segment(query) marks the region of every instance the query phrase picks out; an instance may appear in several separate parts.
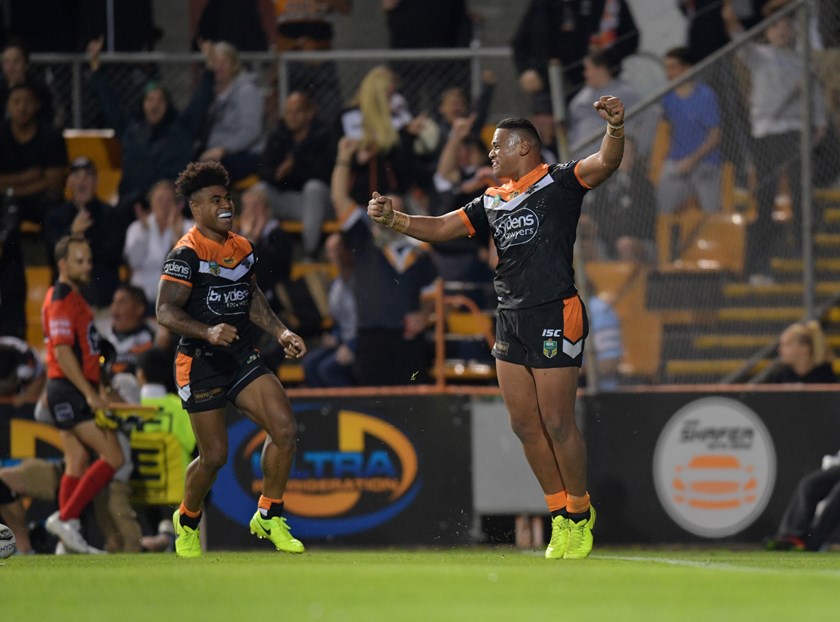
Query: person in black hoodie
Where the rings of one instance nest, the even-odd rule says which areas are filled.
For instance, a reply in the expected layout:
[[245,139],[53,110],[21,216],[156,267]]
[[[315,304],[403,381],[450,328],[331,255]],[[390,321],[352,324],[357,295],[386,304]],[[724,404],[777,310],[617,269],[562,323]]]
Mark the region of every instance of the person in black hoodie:
[[834,357],[831,349],[826,342],[826,338],[818,322],[814,320],[806,323],[795,323],[783,331],[780,337],[778,348],[778,362],[782,364],[768,376],[766,383],[837,383],[838,379],[833,370],[832,362]]
[[[141,114],[133,116],[121,108],[105,76],[100,70],[100,54],[103,42],[101,37],[88,42],[87,50],[91,71],[91,82],[106,120],[115,131],[122,148],[122,176],[119,187],[119,206],[121,211],[133,208],[134,203],[144,196],[154,183],[162,179],[174,179],[193,157],[196,141],[201,137],[207,112],[213,98],[214,73],[206,68],[188,105],[181,113],[176,110],[166,90],[156,82],[146,84]],[[201,48],[209,64],[210,43],[206,41]]]

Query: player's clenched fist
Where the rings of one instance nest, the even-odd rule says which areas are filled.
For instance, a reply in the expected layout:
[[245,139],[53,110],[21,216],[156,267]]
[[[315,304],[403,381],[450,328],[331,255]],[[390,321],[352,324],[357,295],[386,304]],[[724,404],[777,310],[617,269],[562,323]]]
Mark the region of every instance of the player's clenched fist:
[[593,103],[593,107],[597,110],[600,116],[614,126],[619,125],[624,121],[625,108],[623,103],[619,98],[611,96],[601,96],[599,100]]
[[393,207],[391,199],[381,195],[377,192],[373,192],[371,200],[368,203],[367,211],[370,218],[374,221],[389,227],[393,221],[394,215]]
[[207,332],[206,339],[210,344],[215,345],[227,346],[239,339],[236,328],[228,324],[222,323],[208,328]]
[[299,336],[288,329],[285,329],[280,335],[278,339],[279,343],[283,346],[286,355],[292,358],[301,358],[307,351],[304,341]]

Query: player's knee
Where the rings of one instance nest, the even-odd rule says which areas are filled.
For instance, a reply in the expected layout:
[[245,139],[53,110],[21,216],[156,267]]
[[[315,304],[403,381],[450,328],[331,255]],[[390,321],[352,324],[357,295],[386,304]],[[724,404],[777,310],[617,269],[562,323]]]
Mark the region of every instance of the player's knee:
[[283,449],[287,449],[294,448],[296,436],[296,427],[292,418],[274,418],[269,424],[267,432],[274,444]]
[[561,443],[566,440],[572,435],[578,433],[575,421],[573,416],[564,416],[560,413],[552,416],[545,416],[544,421],[545,425],[553,441]]
[[534,413],[533,417],[525,418],[511,418],[511,428],[515,435],[524,443],[525,443],[545,437],[541,426],[538,413]]
[[206,468],[215,472],[224,467],[227,461],[227,454],[228,456],[227,446],[220,446],[205,448],[200,452],[199,457],[200,463]]

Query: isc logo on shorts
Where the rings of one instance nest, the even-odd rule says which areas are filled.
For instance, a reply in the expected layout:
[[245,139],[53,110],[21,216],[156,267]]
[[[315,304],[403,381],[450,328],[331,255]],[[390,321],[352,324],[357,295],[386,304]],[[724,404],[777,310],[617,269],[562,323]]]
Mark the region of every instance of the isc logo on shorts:
[[541,332],[543,337],[562,337],[562,329],[545,329]]

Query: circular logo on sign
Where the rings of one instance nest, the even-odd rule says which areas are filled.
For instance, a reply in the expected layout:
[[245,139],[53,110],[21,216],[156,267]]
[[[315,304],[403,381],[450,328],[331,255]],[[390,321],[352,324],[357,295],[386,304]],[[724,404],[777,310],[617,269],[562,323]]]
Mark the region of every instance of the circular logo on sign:
[[753,523],[767,505],[775,483],[776,459],[772,439],[759,417],[742,403],[728,398],[710,397],[691,402],[672,416],[660,435],[655,449],[653,466],[655,488],[661,504],[671,518],[685,530],[702,537],[717,538],[735,534]]

